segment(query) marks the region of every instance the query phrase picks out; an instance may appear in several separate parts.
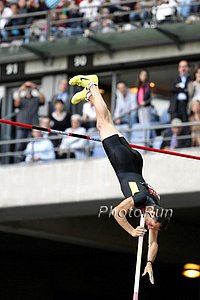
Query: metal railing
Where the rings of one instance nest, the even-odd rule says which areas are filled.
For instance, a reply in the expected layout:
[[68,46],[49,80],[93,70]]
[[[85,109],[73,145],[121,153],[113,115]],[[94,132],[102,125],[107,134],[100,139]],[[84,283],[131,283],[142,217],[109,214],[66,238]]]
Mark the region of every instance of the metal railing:
[[[137,2],[135,1],[128,1],[122,1],[108,4],[107,3],[100,6],[80,7],[72,9],[68,8],[56,9],[45,11],[23,14],[15,15],[8,18],[4,17],[0,19],[0,23],[2,19],[13,20],[11,19],[24,19],[25,24],[5,27],[0,29],[0,41],[4,43],[13,41],[20,39],[24,42],[28,42],[35,38],[39,40],[48,40],[52,37],[57,38],[64,29],[70,28],[70,24],[76,23],[76,27],[80,27],[80,32],[71,32],[70,35],[83,34],[85,30],[89,28],[89,24],[94,21],[96,22],[100,22],[105,19],[113,20],[112,29],[118,30],[120,26],[128,23],[133,25],[134,28],[140,27],[144,25],[144,23],[149,26],[154,27],[163,20],[158,21],[157,14],[158,10],[166,10],[166,7],[162,7],[162,5],[158,5],[158,1],[151,2],[151,5],[146,4],[142,6],[142,8],[134,11],[131,6]],[[98,10],[109,7],[116,7],[116,11],[113,13],[98,12],[94,18],[82,16],[74,18],[65,17],[66,19],[59,20],[59,14],[73,12],[80,12],[84,10],[95,8]],[[191,4],[185,4],[183,5],[177,4],[177,7],[174,7],[174,13],[170,16],[172,21],[178,22],[184,19],[176,12],[184,7],[192,7],[190,8],[199,7],[191,13],[199,15],[199,11],[200,1],[196,1]],[[143,13],[146,12],[145,18],[142,23],[133,18],[132,22],[130,17],[132,13]],[[12,37],[12,31],[17,29],[23,31],[23,33]],[[37,35],[34,31],[37,29],[41,33]],[[131,9],[123,10],[124,5]],[[121,18],[127,17],[127,20],[121,20]],[[29,19],[29,23],[26,25],[26,19]],[[64,33],[64,36],[68,36],[70,33]],[[89,29],[92,33],[92,28]],[[142,1],[136,1],[139,3]]]
[[[165,141],[169,141],[172,139],[169,137],[157,136],[150,137],[149,132],[154,132],[157,130],[163,131],[169,129],[173,127],[190,128],[193,126],[200,126],[200,122],[187,122],[180,125],[174,126],[170,124],[160,125],[156,125],[144,126],[140,123],[140,127],[132,128],[125,128],[121,127],[121,131],[125,137],[130,136],[129,142],[146,146],[150,146],[150,147],[154,146],[154,141],[160,137],[161,142]],[[6,140],[0,141],[0,147],[1,151],[0,156],[0,162],[4,158],[25,157],[25,151],[15,151],[14,149],[17,143],[25,143],[26,145],[30,142],[34,142],[38,139],[32,138],[26,139],[16,139]],[[100,148],[103,146],[99,143],[92,142],[86,140],[84,148],[75,150],[82,150],[85,154],[85,158],[94,157],[93,152],[96,147]],[[200,138],[200,134],[189,133],[184,135],[177,136],[177,140],[183,140],[196,138]],[[62,137],[58,136],[48,136],[48,139],[52,141],[58,140],[62,140]],[[87,135],[94,136],[100,136],[97,130],[87,132]],[[70,158],[70,155],[74,150],[69,147],[66,150],[66,158]],[[34,163],[34,146],[29,154],[26,151],[26,155],[31,154],[33,158],[32,160]],[[142,132],[142,135],[130,137],[135,133]],[[13,148],[13,150],[2,151],[4,147],[8,148]],[[59,146],[54,148],[55,152],[59,151]],[[104,156],[103,150],[99,156]],[[63,137],[67,139],[69,137]]]

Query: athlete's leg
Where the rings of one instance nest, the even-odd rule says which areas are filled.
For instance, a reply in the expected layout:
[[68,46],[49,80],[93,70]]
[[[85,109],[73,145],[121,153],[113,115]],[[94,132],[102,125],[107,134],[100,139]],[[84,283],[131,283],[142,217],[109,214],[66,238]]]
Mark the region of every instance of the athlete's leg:
[[89,101],[91,101],[95,108],[97,117],[97,127],[100,133],[101,139],[102,140],[112,135],[117,134],[121,136],[119,132],[115,127],[113,123],[111,114],[102,96],[101,95],[99,90],[97,86],[96,85],[93,85],[90,87],[90,91],[92,95],[89,97]]

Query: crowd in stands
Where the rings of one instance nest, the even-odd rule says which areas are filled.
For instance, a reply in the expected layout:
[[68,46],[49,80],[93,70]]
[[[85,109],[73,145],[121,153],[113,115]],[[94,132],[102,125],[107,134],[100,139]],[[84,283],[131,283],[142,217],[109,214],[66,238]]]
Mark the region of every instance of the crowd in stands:
[[[200,65],[197,65],[192,71],[187,60],[181,60],[178,65],[178,77],[173,79],[171,90],[171,98],[168,111],[162,112],[169,117],[163,119],[157,113],[157,111],[152,102],[152,94],[153,90],[148,70],[143,69],[139,72],[135,92],[130,89],[124,81],[118,81],[116,88],[116,94],[115,109],[113,113],[113,120],[117,128],[132,142],[138,143],[137,139],[143,136],[141,144],[156,147],[163,149],[172,149],[189,147],[194,146],[200,147],[200,124],[195,124],[195,122],[200,122]],[[96,114],[93,106],[89,101],[81,104],[82,114],[73,114],[68,89],[68,82],[66,78],[59,81],[59,92],[52,97],[48,103],[48,115],[38,118],[38,112],[40,105],[44,105],[46,100],[44,95],[33,82],[28,81],[21,85],[14,94],[14,106],[19,110],[15,119],[19,122],[31,124],[38,124],[43,127],[84,135],[88,132],[97,134],[96,125]],[[30,141],[28,145],[24,143],[17,143],[15,148],[16,152],[21,151],[21,155],[16,155],[15,162],[19,162],[24,161],[28,162],[58,159],[74,158],[81,159],[86,158],[87,140],[70,137],[61,136],[51,140],[51,134],[46,132],[42,133],[23,128],[16,127],[16,139],[29,138],[32,136],[36,139]],[[95,143],[90,143],[89,154],[99,156],[105,155],[102,150],[95,149]],[[144,131],[144,127],[149,128],[153,125],[164,124],[171,124],[171,128],[156,130],[151,129]],[[193,126],[181,126],[184,122],[194,122]],[[153,144],[159,136],[159,143]]]
[[[126,2],[114,0],[62,0],[58,1],[48,0],[21,0],[17,1],[11,0],[0,0],[0,38],[4,43],[12,41],[18,41],[27,43],[33,40],[38,40],[43,41],[51,37],[56,38],[73,36],[85,33],[106,32],[119,31],[135,29],[141,26],[149,27],[155,22],[160,23],[186,20],[186,21],[199,19],[198,14],[200,10],[200,4],[192,0],[161,0],[157,1],[157,7],[154,0]],[[50,19],[50,24],[46,21]],[[20,17],[21,13],[24,16]],[[51,24],[50,28],[47,27]]]

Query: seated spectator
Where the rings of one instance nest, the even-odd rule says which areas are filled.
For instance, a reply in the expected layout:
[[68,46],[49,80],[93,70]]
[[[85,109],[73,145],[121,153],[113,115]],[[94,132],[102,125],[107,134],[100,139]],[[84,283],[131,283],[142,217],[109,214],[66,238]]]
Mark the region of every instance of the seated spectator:
[[[82,159],[86,158],[86,154],[85,150],[86,142],[84,139],[80,139],[73,137],[63,137],[61,144],[59,148],[59,154],[60,158],[64,158],[69,157],[71,158]],[[78,134],[85,135],[86,133],[86,129],[82,127],[81,126],[81,116],[76,114],[71,116],[71,128],[66,128],[66,132],[70,133],[70,132]]]
[[133,12],[130,13],[129,18],[130,22],[137,22],[139,21],[141,26],[143,26],[146,22],[148,25],[149,18],[150,20],[150,15],[148,11],[146,10],[145,9],[144,4],[143,6],[143,1],[139,2],[137,2],[135,3],[133,8]]
[[182,122],[180,119],[176,118],[172,120],[171,125],[173,125],[173,127],[169,129],[165,130],[163,135],[164,139],[161,145],[161,149],[168,149],[172,150],[178,148],[182,148],[191,147],[191,139],[189,138],[180,138],[182,137],[189,134],[188,129],[179,126],[183,123]]
[[68,9],[66,13],[66,17],[68,21],[65,25],[64,36],[68,36],[66,37],[72,36],[79,35],[83,32],[82,25],[82,21],[80,20],[74,20],[73,22],[73,19],[82,18],[83,16],[83,14],[79,12],[79,8],[77,5],[75,0],[71,0],[70,5],[69,3]]
[[85,102],[83,106],[82,117],[82,121],[86,129],[93,128],[97,127],[96,126],[96,112],[92,103],[93,102],[86,102],[86,104]]
[[69,113],[73,112],[72,111],[72,107],[71,102],[69,98],[68,87],[68,80],[66,79],[61,79],[59,82],[59,87],[58,85],[59,92],[53,96],[50,102],[49,103],[49,116],[54,110],[54,101],[59,99],[60,100],[65,104],[65,110]]
[[[200,101],[200,65],[197,65],[194,70],[193,81],[191,81],[188,85],[189,101],[196,100]],[[189,104],[190,106],[190,101]]]
[[[200,101],[192,101],[191,104],[191,115],[189,119],[190,122],[200,122]],[[200,146],[200,125],[193,125],[192,127],[191,125],[192,142],[192,146]]]
[[0,1],[0,39],[5,39],[7,36],[6,32],[4,30],[5,26],[7,23],[9,19],[8,18],[12,16],[12,10],[10,8],[5,6],[5,1],[1,0]]
[[193,0],[179,0],[178,13],[182,18],[187,19],[192,11],[192,8]]
[[150,124],[151,122],[151,89],[149,79],[149,74],[148,70],[144,69],[139,72],[138,76],[137,89],[138,87],[137,96],[137,102],[139,107],[138,111],[138,115],[139,123],[146,124]]
[[[44,105],[45,101],[45,97],[44,97],[43,93],[40,92],[36,84],[32,82],[28,81],[23,84],[20,87],[14,94],[14,104],[15,108],[19,108],[19,111],[16,116],[16,121],[18,122],[32,124],[38,124],[38,113],[39,107],[40,105]],[[28,129],[17,127],[16,128],[16,139],[20,139],[27,138],[31,137],[31,131]],[[15,149],[16,151],[20,151],[24,150],[24,143],[17,143]],[[16,162],[22,161],[21,160],[21,159],[16,157]]]
[[28,144],[24,152],[24,153],[26,156],[25,161],[28,163],[33,162],[37,162],[53,160],[55,159],[55,155],[52,142],[47,138],[43,138],[41,131],[35,130],[33,130],[32,132],[32,136],[36,139],[33,141],[28,143]]
[[181,60],[178,65],[178,77],[173,80],[172,85],[171,92],[172,90],[172,97],[170,103],[169,110],[170,116],[171,114],[171,119],[178,118],[180,118],[183,122],[187,122],[188,118],[188,110],[187,112],[189,96],[188,93],[188,85],[191,79],[190,76],[190,67],[188,61],[184,60]]
[[[116,96],[117,94],[116,103],[116,107],[114,113],[114,118],[115,124],[128,124],[130,115],[128,113],[132,110],[137,108],[136,97],[137,96],[130,91],[129,92],[127,85],[124,81],[121,81],[117,83],[117,87]],[[133,111],[131,114],[131,125],[135,123],[136,123],[137,117],[137,113]]]
[[152,14],[155,15],[156,20],[160,23],[164,22],[170,19],[172,19],[173,16],[175,16],[177,9],[177,4],[176,0],[162,0],[157,2],[157,6],[154,6],[152,9]]
[[[20,27],[21,25],[25,25],[25,21],[24,18],[16,18],[14,17],[19,15],[19,7],[17,3],[11,3],[10,6],[12,13],[12,18],[8,20],[7,24],[5,26],[7,38],[9,38],[11,37],[15,39],[22,39],[24,36],[24,30],[21,28]],[[14,27],[11,29],[9,29],[9,27]]]
[[[50,128],[50,118],[47,116],[41,116],[39,119],[39,126],[42,127],[46,128]],[[51,134],[48,132],[42,132],[43,139],[44,138],[48,138]]]
[[98,8],[101,4],[102,3],[98,0],[84,0],[80,2],[79,7],[80,8],[79,12],[82,14],[83,14],[84,19],[84,23],[83,25],[84,27],[88,27],[91,23],[91,22],[95,21],[95,19],[98,13]]

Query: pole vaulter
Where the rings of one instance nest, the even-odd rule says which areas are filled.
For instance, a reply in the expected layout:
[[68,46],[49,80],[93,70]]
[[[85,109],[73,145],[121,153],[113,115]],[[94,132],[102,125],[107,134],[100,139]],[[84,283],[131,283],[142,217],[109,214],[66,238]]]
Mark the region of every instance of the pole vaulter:
[[[84,135],[77,134],[73,133],[68,133],[64,131],[60,131],[49,128],[41,127],[36,125],[26,124],[9,120],[0,119],[0,123],[11,125],[28,129],[37,130],[44,131],[42,132],[47,132],[58,135],[72,136],[73,137],[84,139],[97,142],[101,142],[101,140],[99,139]],[[129,144],[130,147],[133,148],[147,151],[159,153],[164,154],[186,158],[198,160],[200,160],[200,156],[198,156],[182,153],[166,150],[164,150],[137,145],[133,144]]]
[[[160,206],[160,197],[156,191],[146,182],[143,176],[143,157],[136,149],[140,149],[165,154],[193,159],[200,160],[199,156],[192,155],[164,150],[129,144],[113,124],[112,117],[98,87],[98,79],[97,75],[78,75],[70,79],[69,84],[74,85],[81,86],[83,89],[72,97],[71,103],[76,104],[86,99],[91,102],[95,109],[97,117],[97,128],[100,134],[100,140],[89,136],[82,135],[54,130],[38,126],[5,120],[0,119],[0,123],[23,127],[29,129],[39,130],[55,134],[75,137],[98,142],[102,142],[103,147],[119,181],[122,192],[125,200],[121,201],[112,211],[112,215],[120,226],[133,238],[138,237],[137,264],[136,262],[135,282],[133,300],[138,300],[139,290],[140,273],[142,254],[143,238],[148,229],[149,236],[148,241],[148,249],[146,265],[144,269],[143,275],[148,274],[151,284],[154,284],[153,266],[158,250],[158,232],[167,228],[172,216],[172,209],[164,208]],[[140,225],[135,228],[128,221],[127,214],[135,208],[140,209],[141,213]]]

